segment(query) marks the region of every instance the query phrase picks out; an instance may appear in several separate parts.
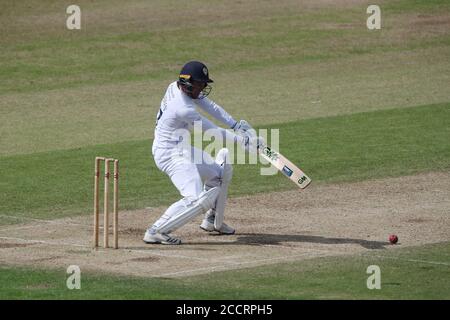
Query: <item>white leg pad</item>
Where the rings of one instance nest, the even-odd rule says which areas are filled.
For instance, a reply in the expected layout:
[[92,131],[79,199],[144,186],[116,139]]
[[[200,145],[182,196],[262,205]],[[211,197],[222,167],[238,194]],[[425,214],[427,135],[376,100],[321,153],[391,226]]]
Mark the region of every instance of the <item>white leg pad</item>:
[[215,162],[222,166],[222,174],[221,178],[222,182],[221,185],[221,189],[216,202],[215,211],[215,215],[214,226],[216,230],[220,230],[224,220],[224,214],[227,198],[228,186],[232,178],[233,169],[229,158],[228,149],[224,148],[219,151],[216,158]]
[[215,187],[203,192],[202,192],[196,201],[195,201],[188,207],[168,220],[156,229],[156,232],[166,234],[172,232],[177,229],[184,225],[196,216],[200,214],[204,213],[213,207],[217,199],[220,192],[221,187]]

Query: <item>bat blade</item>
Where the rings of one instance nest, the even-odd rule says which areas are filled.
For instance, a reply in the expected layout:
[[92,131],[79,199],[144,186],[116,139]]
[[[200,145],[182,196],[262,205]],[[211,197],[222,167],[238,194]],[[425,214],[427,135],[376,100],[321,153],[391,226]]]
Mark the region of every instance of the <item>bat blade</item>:
[[278,152],[275,151],[267,146],[265,146],[259,149],[260,155],[274,166],[299,187],[302,189],[306,188],[311,182],[311,179],[300,169],[285,157]]

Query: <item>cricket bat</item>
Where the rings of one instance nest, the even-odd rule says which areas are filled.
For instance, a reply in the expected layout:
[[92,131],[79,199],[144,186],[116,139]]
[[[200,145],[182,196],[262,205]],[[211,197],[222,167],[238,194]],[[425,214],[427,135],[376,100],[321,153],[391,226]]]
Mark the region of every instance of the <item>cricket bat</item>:
[[259,151],[260,155],[274,166],[298,186],[302,189],[306,188],[311,182],[311,179],[300,169],[281,154],[273,150],[267,146],[260,146]]

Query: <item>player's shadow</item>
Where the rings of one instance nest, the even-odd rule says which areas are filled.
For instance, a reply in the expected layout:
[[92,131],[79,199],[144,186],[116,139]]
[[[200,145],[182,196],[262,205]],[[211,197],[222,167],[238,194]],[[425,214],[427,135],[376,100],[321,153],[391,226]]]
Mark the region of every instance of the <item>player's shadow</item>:
[[346,238],[339,238],[318,236],[306,235],[291,235],[255,233],[246,233],[242,234],[238,234],[236,242],[231,242],[230,244],[260,245],[281,245],[285,242],[300,242],[324,244],[334,244],[338,245],[343,244],[357,244],[367,249],[384,249],[389,243],[385,241],[372,241],[360,239]]
[[[231,245],[252,245],[256,246],[269,245],[278,245],[282,246],[289,242],[305,243],[328,244],[336,245],[353,244],[359,245],[367,249],[385,249],[385,246],[390,244],[386,241],[372,241],[361,239],[327,237],[310,235],[280,234],[250,233],[240,233],[235,235],[236,239],[235,241],[220,241],[223,240],[227,240],[227,236],[216,233],[211,233],[210,236],[217,239],[217,241],[203,241],[199,242],[195,241],[188,241],[184,243],[188,246],[181,246],[185,250],[196,250],[197,245],[207,246],[210,248],[203,248],[200,250],[215,250],[212,246]],[[160,245],[145,245],[147,246],[131,247],[127,249],[135,249],[144,250],[160,248]],[[165,246],[165,250],[172,249],[179,249],[179,246]]]

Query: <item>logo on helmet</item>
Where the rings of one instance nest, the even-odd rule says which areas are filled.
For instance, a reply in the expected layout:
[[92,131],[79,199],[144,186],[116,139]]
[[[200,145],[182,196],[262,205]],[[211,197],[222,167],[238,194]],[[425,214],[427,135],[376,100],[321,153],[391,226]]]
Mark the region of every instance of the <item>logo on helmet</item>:
[[203,67],[203,72],[206,77],[208,75],[208,71],[206,67]]

